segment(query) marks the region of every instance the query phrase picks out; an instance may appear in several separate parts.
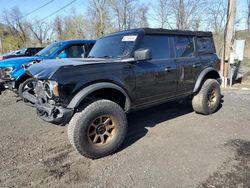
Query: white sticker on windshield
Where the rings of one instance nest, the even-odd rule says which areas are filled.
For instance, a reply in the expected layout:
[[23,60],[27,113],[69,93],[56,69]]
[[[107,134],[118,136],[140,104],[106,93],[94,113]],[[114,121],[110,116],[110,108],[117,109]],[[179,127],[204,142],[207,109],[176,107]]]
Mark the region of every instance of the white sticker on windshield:
[[137,36],[124,36],[122,39],[123,42],[134,41],[136,40]]

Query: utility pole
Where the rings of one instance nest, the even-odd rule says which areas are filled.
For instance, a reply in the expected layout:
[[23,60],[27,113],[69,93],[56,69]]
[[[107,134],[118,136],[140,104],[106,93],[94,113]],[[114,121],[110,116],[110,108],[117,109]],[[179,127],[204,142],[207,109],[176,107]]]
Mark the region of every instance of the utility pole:
[[248,8],[247,17],[247,27],[249,33],[250,27],[250,0],[248,0],[247,3]]
[[222,57],[221,72],[222,77],[223,81],[223,86],[226,87],[227,87],[228,79],[228,71],[229,67],[230,53],[233,52],[234,38],[235,23],[236,11],[236,0],[228,0],[228,6],[227,17],[227,21],[224,36],[224,48]]

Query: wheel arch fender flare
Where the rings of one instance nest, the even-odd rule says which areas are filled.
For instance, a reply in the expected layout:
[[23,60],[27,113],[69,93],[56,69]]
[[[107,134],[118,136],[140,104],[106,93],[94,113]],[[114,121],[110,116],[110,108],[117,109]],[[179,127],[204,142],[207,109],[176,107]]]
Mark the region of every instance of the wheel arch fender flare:
[[124,110],[127,111],[130,109],[131,104],[131,100],[129,96],[123,88],[116,84],[107,82],[99,82],[101,83],[96,83],[88,86],[79,91],[73,98],[68,105],[67,108],[73,109],[77,108],[80,103],[91,93],[101,89],[114,89],[122,93],[125,97],[125,106]]
[[21,75],[18,76],[20,77],[15,78],[15,86],[16,88],[25,81],[30,78],[32,77],[26,73],[25,73]]
[[219,73],[215,68],[209,67],[205,69],[199,74],[199,75],[196,81],[195,85],[193,89],[193,93],[197,92],[201,86],[203,81],[205,77],[209,74],[213,75],[212,79],[213,78],[215,78],[221,85],[221,78]]

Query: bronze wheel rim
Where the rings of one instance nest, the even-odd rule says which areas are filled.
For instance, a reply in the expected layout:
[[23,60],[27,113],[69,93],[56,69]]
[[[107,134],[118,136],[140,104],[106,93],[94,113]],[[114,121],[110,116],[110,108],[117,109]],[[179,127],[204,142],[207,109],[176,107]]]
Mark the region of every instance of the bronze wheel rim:
[[107,115],[103,115],[94,119],[91,123],[88,128],[87,136],[90,143],[91,144],[97,146],[104,146],[111,142],[111,141],[115,139],[115,134],[117,130],[117,124],[116,120],[113,116]]
[[211,88],[208,94],[208,102],[207,102],[209,107],[211,108],[212,107],[216,104],[216,99],[217,101],[216,96],[216,91],[214,87],[212,88]]

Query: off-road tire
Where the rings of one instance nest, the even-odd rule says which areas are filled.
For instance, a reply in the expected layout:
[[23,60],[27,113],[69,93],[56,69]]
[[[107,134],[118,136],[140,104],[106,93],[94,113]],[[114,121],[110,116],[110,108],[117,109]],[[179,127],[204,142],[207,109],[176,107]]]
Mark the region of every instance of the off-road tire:
[[33,81],[37,81],[36,80],[35,78],[30,78],[26,80],[19,85],[18,90],[18,94],[21,99],[25,101],[24,102],[28,102],[24,100],[23,95],[22,95],[24,91],[25,86],[29,83]]
[[[206,79],[201,88],[197,94],[193,97],[192,101],[192,105],[195,112],[200,114],[207,115],[214,113],[218,108],[220,103],[221,97],[220,85],[217,80],[213,79]],[[209,106],[209,97],[211,90],[213,90],[215,98],[214,97],[214,102],[212,106]]]
[[[87,103],[81,112],[77,112],[72,118],[68,126],[68,137],[70,142],[77,151],[82,155],[89,158],[95,159],[103,157],[109,155],[113,153],[120,147],[124,140],[127,132],[127,121],[125,113],[123,109],[117,104],[113,102],[108,100],[101,99]],[[89,128],[97,117],[101,117],[106,115],[111,116],[115,118],[116,126],[116,130],[114,136],[109,143],[105,143],[105,146],[98,146],[92,143],[89,138]]]

